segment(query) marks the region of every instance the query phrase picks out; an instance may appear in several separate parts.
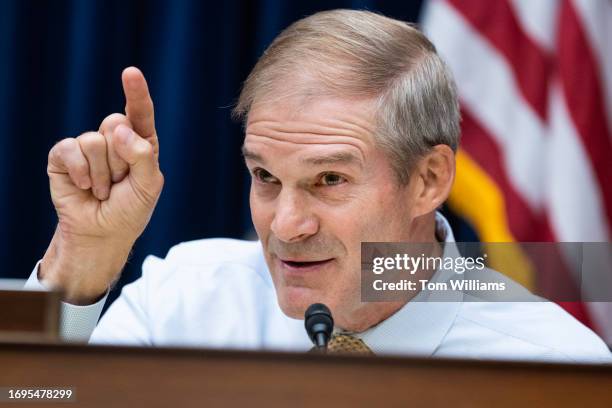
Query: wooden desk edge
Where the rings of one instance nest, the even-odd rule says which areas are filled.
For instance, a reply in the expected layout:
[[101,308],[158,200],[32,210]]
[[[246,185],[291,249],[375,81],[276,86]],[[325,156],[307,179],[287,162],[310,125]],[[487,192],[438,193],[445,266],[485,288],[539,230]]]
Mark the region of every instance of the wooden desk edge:
[[350,355],[325,355],[295,352],[266,350],[262,351],[249,350],[200,348],[190,347],[168,346],[160,347],[148,346],[107,345],[45,341],[26,340],[22,342],[5,341],[0,343],[0,353],[6,351],[35,353],[39,352],[86,353],[107,354],[105,353],[144,356],[215,359],[231,359],[271,361],[292,359],[298,361],[309,361],[325,364],[363,364],[365,360],[370,364],[389,366],[418,366],[455,368],[459,367],[489,369],[503,367],[508,370],[531,370],[579,373],[593,372],[612,375],[612,364],[578,363],[565,363],[530,361],[492,360],[481,360],[454,358],[443,358],[412,355],[386,355],[372,356]]

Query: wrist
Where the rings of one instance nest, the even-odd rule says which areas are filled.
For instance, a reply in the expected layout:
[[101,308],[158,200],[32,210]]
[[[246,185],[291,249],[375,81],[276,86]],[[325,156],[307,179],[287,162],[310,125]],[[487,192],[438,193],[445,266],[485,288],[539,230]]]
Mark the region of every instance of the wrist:
[[61,291],[65,302],[78,305],[92,304],[101,298],[109,289],[112,283],[118,279],[120,273],[128,258],[133,243],[122,242],[100,239],[75,239],[68,237],[57,228],[53,238],[39,266],[38,275],[39,280],[47,287]]

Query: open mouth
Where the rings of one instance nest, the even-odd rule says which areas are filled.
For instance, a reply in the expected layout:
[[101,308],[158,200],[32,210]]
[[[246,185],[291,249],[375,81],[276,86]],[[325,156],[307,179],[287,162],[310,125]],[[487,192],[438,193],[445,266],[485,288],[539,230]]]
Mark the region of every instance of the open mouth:
[[315,261],[301,261],[285,260],[281,260],[281,261],[284,265],[289,267],[293,269],[302,269],[314,267],[321,266],[332,261],[334,259],[332,258],[323,260]]

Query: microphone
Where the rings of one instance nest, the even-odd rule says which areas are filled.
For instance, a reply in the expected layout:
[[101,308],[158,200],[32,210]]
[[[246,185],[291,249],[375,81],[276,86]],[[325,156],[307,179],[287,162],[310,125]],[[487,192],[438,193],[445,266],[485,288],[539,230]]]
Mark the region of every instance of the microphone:
[[314,303],[306,309],[304,322],[307,333],[314,345],[313,351],[314,350],[325,352],[334,326],[332,315],[328,307],[320,303]]

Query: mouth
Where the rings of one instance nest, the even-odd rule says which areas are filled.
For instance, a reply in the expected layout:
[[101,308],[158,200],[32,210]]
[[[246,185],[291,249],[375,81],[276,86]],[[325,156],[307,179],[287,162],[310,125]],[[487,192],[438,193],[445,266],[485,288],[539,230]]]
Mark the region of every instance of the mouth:
[[335,258],[328,258],[330,259],[308,261],[304,260],[299,260],[279,259],[282,266],[287,269],[293,271],[307,271],[319,269],[332,262]]

